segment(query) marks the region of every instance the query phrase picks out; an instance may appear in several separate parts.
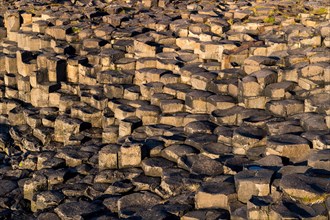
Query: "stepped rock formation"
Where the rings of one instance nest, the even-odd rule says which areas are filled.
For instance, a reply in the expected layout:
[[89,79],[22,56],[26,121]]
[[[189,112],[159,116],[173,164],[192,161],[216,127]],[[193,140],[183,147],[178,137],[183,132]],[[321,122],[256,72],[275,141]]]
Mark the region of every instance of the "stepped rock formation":
[[329,219],[330,214],[330,3],[326,0],[137,0],[73,0],[69,1],[23,0],[0,0],[0,219],[68,220],[73,219],[178,219],[187,220],[208,219]]

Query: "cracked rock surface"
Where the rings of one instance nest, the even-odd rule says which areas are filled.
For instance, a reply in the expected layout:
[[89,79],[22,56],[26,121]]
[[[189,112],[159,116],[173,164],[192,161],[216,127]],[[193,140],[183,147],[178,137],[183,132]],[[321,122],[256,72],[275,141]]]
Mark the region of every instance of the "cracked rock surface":
[[180,219],[184,220],[201,219],[330,219],[330,3],[326,0],[188,0],[51,0],[0,0],[0,219],[72,220],[77,219]]

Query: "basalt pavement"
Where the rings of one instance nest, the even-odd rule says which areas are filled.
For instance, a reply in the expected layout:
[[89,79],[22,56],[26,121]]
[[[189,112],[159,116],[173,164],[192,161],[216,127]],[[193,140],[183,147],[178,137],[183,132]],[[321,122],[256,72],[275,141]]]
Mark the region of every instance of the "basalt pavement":
[[30,219],[47,220],[92,219],[96,220],[113,219],[180,219],[184,220],[243,219],[329,219],[330,207],[330,2],[326,0],[199,0],[129,0],[123,1],[91,0],[64,1],[28,0],[12,1],[0,0],[0,219]]

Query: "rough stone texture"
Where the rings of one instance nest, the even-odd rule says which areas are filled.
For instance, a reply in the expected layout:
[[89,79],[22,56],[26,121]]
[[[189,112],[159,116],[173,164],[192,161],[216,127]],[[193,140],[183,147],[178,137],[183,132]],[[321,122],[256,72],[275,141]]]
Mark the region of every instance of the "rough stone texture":
[[330,133],[330,22],[329,2],[325,0],[248,0],[174,0],[37,0],[0,0],[0,219],[223,219],[329,219]]
[[100,207],[94,204],[89,203],[89,202],[82,201],[80,202],[71,202],[65,203],[60,205],[54,210],[57,215],[62,219],[66,219],[85,218],[89,216],[93,216],[93,214],[98,212],[99,210],[100,212]]
[[261,170],[246,170],[242,171],[235,175],[235,183],[237,191],[238,199],[240,201],[244,203],[246,203],[253,195],[260,196],[265,196],[269,195],[270,191],[270,184],[273,173],[273,171],[264,169],[259,169]]
[[320,203],[324,202],[327,197],[328,197],[330,193],[329,182],[327,179],[317,177],[313,177],[307,176],[303,174],[289,174],[282,177],[280,185],[285,193],[294,198],[301,201],[302,203],[309,204]]
[[304,161],[309,154],[310,153],[310,149],[309,142],[305,139],[299,136],[295,135],[287,134],[282,134],[284,135],[273,136],[269,137],[267,141],[267,152],[277,154],[281,156],[286,157],[293,161],[294,162]]
[[197,192],[195,196],[195,203],[196,201],[195,207],[199,209],[208,208],[216,208],[229,209],[229,205],[230,201],[236,199],[237,197],[233,183],[229,182],[211,182],[207,183],[204,183],[201,187]]
[[326,149],[324,150],[316,151],[312,153],[308,159],[308,166],[312,167],[316,169],[318,169],[330,171],[330,149]]

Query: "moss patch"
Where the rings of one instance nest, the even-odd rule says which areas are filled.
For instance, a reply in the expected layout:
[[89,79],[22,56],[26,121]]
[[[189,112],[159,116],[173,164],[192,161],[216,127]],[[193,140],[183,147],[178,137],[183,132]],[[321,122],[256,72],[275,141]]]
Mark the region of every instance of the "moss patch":
[[73,27],[71,28],[73,33],[77,33],[81,32],[82,29],[78,27]]
[[275,17],[273,16],[269,16],[267,17],[263,20],[265,24],[266,23],[273,24],[275,23]]
[[323,15],[328,13],[328,9],[326,8],[318,8],[320,9],[316,9],[311,12],[312,14],[317,15]]

